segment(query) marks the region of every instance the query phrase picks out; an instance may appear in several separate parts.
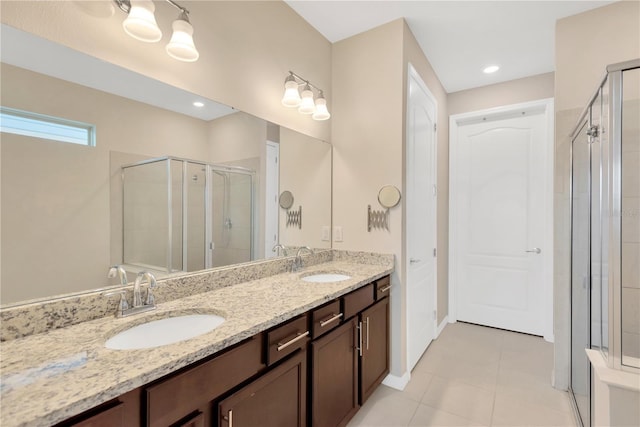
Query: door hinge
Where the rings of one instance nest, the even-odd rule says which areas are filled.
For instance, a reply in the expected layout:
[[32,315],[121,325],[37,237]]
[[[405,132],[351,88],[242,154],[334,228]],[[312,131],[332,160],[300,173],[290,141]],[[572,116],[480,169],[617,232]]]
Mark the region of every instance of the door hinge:
[[434,183],[433,186],[433,196],[437,196],[437,187]]
[[437,255],[437,250],[435,247],[433,250],[433,257],[436,257]]
[[435,309],[433,312],[433,320],[437,320],[437,313]]
[[438,131],[437,130],[437,124],[434,123],[434,132]]

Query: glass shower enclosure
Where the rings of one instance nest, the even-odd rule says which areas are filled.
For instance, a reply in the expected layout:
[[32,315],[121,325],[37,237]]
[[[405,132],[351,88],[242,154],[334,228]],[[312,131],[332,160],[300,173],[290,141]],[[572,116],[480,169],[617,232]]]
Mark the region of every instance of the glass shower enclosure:
[[171,157],[163,157],[140,162],[122,167],[123,193],[123,263],[131,267],[168,273],[189,272],[247,261],[254,259],[254,172],[248,169],[211,164]]
[[585,349],[598,349],[610,368],[624,370],[637,371],[640,366],[640,323],[637,318],[640,311],[640,59],[607,67],[607,74],[582,115],[572,135],[571,198],[571,360],[570,392],[579,420],[583,426],[593,425],[592,369]]

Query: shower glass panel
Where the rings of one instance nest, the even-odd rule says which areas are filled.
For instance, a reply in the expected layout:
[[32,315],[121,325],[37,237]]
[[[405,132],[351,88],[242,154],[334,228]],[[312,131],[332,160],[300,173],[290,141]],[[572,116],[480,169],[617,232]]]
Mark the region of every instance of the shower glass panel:
[[[589,138],[586,149],[590,151],[590,177],[590,192],[590,209],[586,209],[590,212],[590,275],[591,279],[590,286],[590,303],[591,307],[590,318],[590,348],[601,348],[601,329],[602,319],[601,315],[602,277],[602,248],[601,244],[602,220],[602,155],[603,147],[598,138]],[[593,102],[591,109],[591,118],[590,122],[592,127],[599,127],[602,123],[602,94],[600,89]],[[586,289],[589,289],[589,281],[585,280]],[[589,348],[589,341],[587,341],[584,348]],[[584,140],[577,143],[584,143]]]
[[211,184],[212,218],[211,217],[212,242],[210,246],[212,255],[212,267],[234,264],[248,261],[252,259],[253,239],[253,192],[252,175],[228,170],[221,170],[211,167]]
[[168,236],[170,232],[169,227],[169,193],[167,184],[169,177],[169,169],[166,161],[146,163],[143,167],[124,168],[123,173],[124,186],[123,191],[124,257],[124,263],[152,268],[167,265]]
[[182,211],[187,213],[185,220],[185,228],[187,246],[184,254],[185,258],[184,262],[187,267],[186,271],[197,271],[205,268],[206,246],[206,233],[205,229],[206,221],[206,168],[204,164],[191,163],[187,163],[185,181],[187,189],[185,201],[186,205]]
[[123,167],[123,263],[133,271],[143,269],[169,273],[184,271],[188,272],[253,260],[254,225],[253,204],[253,171],[242,168],[233,168],[173,158],[154,159]]
[[184,194],[183,175],[184,162],[174,159],[169,159],[171,188],[170,197],[170,203],[168,213],[170,217],[171,227],[171,235],[168,243],[170,254],[170,261],[166,265],[167,272],[179,271],[183,271],[183,225],[184,213],[182,207]]
[[637,372],[640,365],[640,119],[640,59],[608,66],[606,76],[584,112],[573,133],[571,183],[572,198],[571,229],[571,369],[570,390],[581,425],[590,426],[593,421],[593,388],[591,363],[585,353],[585,349],[598,349],[599,353],[590,352],[592,358],[601,356],[608,369]]
[[590,425],[590,366],[585,349],[590,347],[590,327],[591,322],[589,311],[591,305],[590,298],[590,230],[591,226],[590,215],[590,185],[591,163],[590,145],[585,131],[589,124],[585,121],[582,129],[574,140],[572,146],[572,223],[571,304],[571,389],[583,427]]
[[621,187],[621,308],[622,326],[621,341],[622,365],[640,368],[640,186],[640,69],[636,68],[622,72],[622,147],[621,166],[622,170]]

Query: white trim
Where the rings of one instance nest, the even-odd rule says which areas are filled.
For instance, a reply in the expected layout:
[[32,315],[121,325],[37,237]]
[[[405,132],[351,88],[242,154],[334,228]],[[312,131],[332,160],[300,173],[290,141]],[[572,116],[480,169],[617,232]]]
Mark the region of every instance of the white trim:
[[411,378],[411,374],[407,370],[402,376],[398,376],[390,374],[389,373],[381,383],[387,386],[393,388],[400,391],[404,390],[408,384]]
[[442,332],[449,322],[448,318],[448,314],[437,327],[435,337],[433,338],[438,338],[439,336]]
[[554,98],[547,98],[535,101],[498,107],[453,115],[449,119],[449,142],[450,152],[449,175],[449,306],[448,316],[451,323],[458,321],[456,308],[457,300],[458,264],[456,243],[458,240],[455,219],[457,195],[459,191],[454,178],[458,171],[458,162],[456,146],[458,138],[458,129],[460,125],[489,117],[494,118],[506,116],[526,110],[537,111],[541,112],[545,115],[547,128],[547,141],[544,158],[547,164],[544,188],[545,211],[544,230],[544,244],[545,250],[542,255],[544,267],[543,277],[544,289],[544,317],[543,335],[545,340],[553,343],[553,289],[554,249],[553,226],[554,188]]

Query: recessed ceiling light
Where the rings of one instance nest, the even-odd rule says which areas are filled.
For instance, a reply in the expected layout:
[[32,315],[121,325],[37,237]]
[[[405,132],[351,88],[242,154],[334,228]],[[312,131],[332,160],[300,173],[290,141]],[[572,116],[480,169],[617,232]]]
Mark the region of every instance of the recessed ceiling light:
[[483,70],[484,73],[489,74],[493,73],[499,70],[500,68],[500,67],[496,65],[492,65],[487,67]]
[[193,105],[196,107],[200,107],[199,108],[204,106],[204,103],[199,101],[195,101],[194,103],[193,101]]

